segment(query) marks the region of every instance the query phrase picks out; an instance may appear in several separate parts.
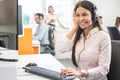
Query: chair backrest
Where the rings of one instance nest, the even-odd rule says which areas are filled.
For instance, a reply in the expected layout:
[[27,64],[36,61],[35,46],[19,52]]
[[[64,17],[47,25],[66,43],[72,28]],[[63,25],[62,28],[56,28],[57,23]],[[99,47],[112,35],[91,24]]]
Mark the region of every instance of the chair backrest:
[[49,36],[48,39],[49,39],[50,47],[53,51],[55,49],[54,42],[53,41],[55,37],[54,33],[55,29],[54,26],[50,26],[52,27],[49,27],[49,33],[48,31]]
[[0,40],[0,47],[4,47],[5,48],[6,47],[4,41]]
[[111,58],[110,71],[107,76],[108,78],[108,80],[120,80],[120,40],[113,40],[111,41],[112,47],[112,54]]
[[111,38],[111,40],[120,40],[120,33],[117,27],[113,26],[115,27],[107,27],[108,30]]

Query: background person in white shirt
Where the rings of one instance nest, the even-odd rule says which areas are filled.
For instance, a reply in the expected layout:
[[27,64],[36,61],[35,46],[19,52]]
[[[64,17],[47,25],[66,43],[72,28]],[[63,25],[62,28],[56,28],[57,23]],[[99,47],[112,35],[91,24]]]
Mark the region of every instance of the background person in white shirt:
[[85,1],[78,1],[76,5],[75,6],[74,10],[73,15],[74,26],[73,27],[70,31],[66,36],[66,39],[62,41],[57,44],[58,49],[63,53],[63,52],[72,51],[72,58],[73,64],[79,69],[77,70],[70,68],[61,69],[61,74],[70,75],[74,75],[80,78],[80,80],[107,80],[107,76],[106,75],[108,74],[110,65],[111,57],[111,43],[109,34],[102,30],[100,25],[98,21],[98,18],[96,14],[96,10],[97,10],[95,5],[89,1],[83,0]]
[[53,6],[50,5],[48,8],[48,15],[46,15],[45,21],[48,25],[53,26],[51,25],[55,25],[56,28],[56,23],[58,20],[58,22],[61,28],[62,27],[64,29],[69,29],[65,27],[61,24],[61,23],[57,16],[54,12],[54,10]]
[[68,30],[69,28],[66,27],[62,25],[56,14],[55,15],[53,6],[50,5],[48,8],[48,13],[45,18],[45,22],[49,27],[53,27],[54,29],[54,38],[53,41],[55,45],[56,41],[56,29],[55,29],[57,26],[56,27],[56,22],[58,22],[61,28]]

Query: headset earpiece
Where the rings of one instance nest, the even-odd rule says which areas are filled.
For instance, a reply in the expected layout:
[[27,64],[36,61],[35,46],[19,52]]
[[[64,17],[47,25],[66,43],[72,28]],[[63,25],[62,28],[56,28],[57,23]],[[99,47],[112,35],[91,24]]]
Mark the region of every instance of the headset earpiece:
[[92,20],[94,24],[98,19],[98,16],[96,7],[94,7],[93,15],[92,16]]

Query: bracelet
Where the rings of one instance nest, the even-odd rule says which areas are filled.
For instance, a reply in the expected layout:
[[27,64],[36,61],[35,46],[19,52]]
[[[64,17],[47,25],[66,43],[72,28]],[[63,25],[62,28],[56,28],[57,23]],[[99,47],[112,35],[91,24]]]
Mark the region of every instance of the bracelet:
[[88,76],[88,75],[87,71],[83,70],[81,70],[82,76],[80,77],[84,77],[87,78]]

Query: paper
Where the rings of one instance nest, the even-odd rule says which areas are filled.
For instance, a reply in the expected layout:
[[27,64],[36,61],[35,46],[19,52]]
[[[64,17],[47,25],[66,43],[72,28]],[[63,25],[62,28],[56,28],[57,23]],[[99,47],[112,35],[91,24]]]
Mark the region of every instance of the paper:
[[17,50],[13,50],[3,49],[5,50],[0,50],[0,60],[3,61],[18,61],[18,51]]

